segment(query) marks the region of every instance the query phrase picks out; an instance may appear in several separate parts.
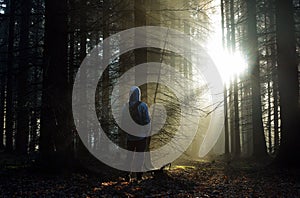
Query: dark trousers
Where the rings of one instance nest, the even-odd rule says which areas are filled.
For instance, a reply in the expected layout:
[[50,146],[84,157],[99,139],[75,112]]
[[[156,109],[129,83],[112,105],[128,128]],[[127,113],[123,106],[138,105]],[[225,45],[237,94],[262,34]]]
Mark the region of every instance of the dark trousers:
[[[138,152],[145,152],[147,145],[147,138],[144,138],[140,140],[127,140],[127,150]],[[144,162],[144,158],[142,161],[139,160],[134,163],[139,166],[143,166]],[[137,179],[141,179],[142,177],[142,172],[137,172]],[[134,161],[133,157],[131,160],[128,161]]]
[[139,152],[144,152],[146,150],[147,142],[147,138],[144,138],[140,140],[128,140],[127,143],[127,150]]

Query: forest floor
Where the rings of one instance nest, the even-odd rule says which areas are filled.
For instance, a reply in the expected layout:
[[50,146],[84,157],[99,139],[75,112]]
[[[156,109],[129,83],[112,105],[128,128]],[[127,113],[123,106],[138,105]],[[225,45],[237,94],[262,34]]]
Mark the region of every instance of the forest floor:
[[47,174],[34,171],[32,168],[6,164],[0,164],[0,197],[117,197],[220,197],[300,197],[300,181],[299,170],[280,170],[253,163],[248,161],[230,162],[219,159],[213,160],[182,160],[172,164],[171,169],[167,168],[163,173],[155,176],[149,173],[144,174],[143,180],[139,181],[134,180],[127,183],[121,175],[114,175],[110,172],[103,173],[102,176],[84,173],[52,174]]

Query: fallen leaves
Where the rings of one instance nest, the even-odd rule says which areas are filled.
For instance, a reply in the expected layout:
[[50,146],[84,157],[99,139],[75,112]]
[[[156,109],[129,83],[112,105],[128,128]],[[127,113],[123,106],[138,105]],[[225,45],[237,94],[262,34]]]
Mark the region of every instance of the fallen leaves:
[[114,182],[111,181],[107,182],[102,182],[101,185],[104,186],[111,186],[116,184],[118,182]]
[[0,195],[4,197],[19,197],[23,196],[28,197],[102,197],[112,198],[125,197],[145,197],[149,198],[154,197],[300,197],[299,191],[300,186],[296,179],[286,171],[270,170],[263,170],[255,171],[248,169],[241,169],[230,167],[225,163],[219,162],[212,163],[204,162],[190,162],[190,164],[184,164],[176,166],[157,177],[150,174],[144,174],[144,179],[139,182],[135,180],[127,182],[121,177],[112,177],[117,179],[108,180],[94,176],[81,174],[73,174],[68,176],[54,175],[46,176],[23,171],[14,171],[4,174],[0,178]]

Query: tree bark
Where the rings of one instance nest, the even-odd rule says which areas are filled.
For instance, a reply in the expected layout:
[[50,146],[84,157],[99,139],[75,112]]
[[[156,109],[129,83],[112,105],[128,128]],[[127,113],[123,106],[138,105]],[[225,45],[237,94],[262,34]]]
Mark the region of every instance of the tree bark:
[[[276,67],[275,71],[272,71],[273,90],[273,92],[274,108],[274,114],[273,118],[274,120],[274,151],[275,155],[278,151],[279,145],[279,126],[278,119],[279,121],[278,104],[278,90],[277,77],[276,73],[277,69]],[[273,58],[273,55],[272,54],[272,62],[274,62],[272,65],[275,65],[275,54]],[[273,52],[275,53],[275,48]]]
[[11,0],[10,3],[10,12],[8,36],[8,46],[7,73],[7,87],[6,108],[6,116],[5,120],[6,122],[5,124],[6,128],[5,132],[6,132],[5,136],[6,136],[5,140],[6,151],[8,152],[12,152],[13,150],[13,133],[14,117],[14,113],[13,108],[14,110],[13,86],[13,82],[14,78],[13,74],[14,66],[14,51],[13,53],[14,48],[14,44],[15,24],[15,6],[16,2],[15,0]]
[[4,72],[3,70],[5,69],[1,69],[1,73],[0,95],[1,93],[0,98],[1,96],[0,101],[0,149],[1,151],[4,147],[3,140],[4,142],[4,116],[5,100],[5,90],[6,86],[5,77],[3,73]]
[[[134,0],[134,25],[135,27],[146,26],[146,5],[149,0]],[[139,48],[141,49],[136,49],[134,50],[134,54],[135,66],[140,65],[138,64],[146,63],[148,60],[147,52],[147,48]],[[137,85],[144,81],[145,83],[145,78],[147,81],[147,71],[139,71],[137,68],[135,71],[135,81],[136,85]],[[142,85],[144,86],[140,86],[141,90],[141,99],[142,101],[147,103],[148,101],[147,91],[149,86],[146,84]],[[148,155],[148,152],[145,156],[145,164],[146,168],[152,168],[150,152]],[[147,148],[145,149],[149,150],[150,148],[151,140],[151,136],[149,136],[147,140]],[[152,62],[153,61],[157,61],[157,56],[154,55],[156,54],[153,54],[149,56]],[[152,8],[158,8],[159,4],[155,1],[156,2],[152,2]],[[135,38],[138,39],[134,42],[141,42],[141,38]],[[153,25],[158,22],[156,21],[152,21],[152,25]],[[141,72],[146,72],[146,75],[141,75]],[[146,43],[146,39],[147,35],[145,34],[144,42],[145,41]],[[157,49],[155,49],[156,53]]]
[[[271,67],[272,65],[271,72],[271,76],[272,86],[273,106],[273,117],[274,123],[273,121],[274,127],[273,125],[274,131],[274,141],[273,146],[274,144],[273,153],[277,154],[279,146],[279,124],[278,119],[279,121],[278,102],[278,81],[277,74],[276,55],[276,38],[272,38],[272,44],[270,48],[271,62]],[[270,24],[269,25],[270,31],[275,33],[276,29],[275,28],[275,12],[273,11],[274,5],[271,1],[269,5]]]
[[[225,140],[225,154],[228,155],[229,153],[229,136],[228,119],[228,111],[227,88],[225,82],[224,83],[224,122]],[[221,0],[221,17],[222,35],[222,45],[224,49],[225,47],[225,15],[224,13],[225,9],[224,0]]]
[[260,75],[260,70],[258,58],[258,43],[257,39],[256,16],[256,1],[251,0],[247,0],[248,20],[248,60],[251,78],[252,92],[252,115],[253,137],[253,157],[258,158],[267,157],[267,150],[265,140],[263,125],[262,121],[261,98]]
[[293,14],[293,0],[276,0],[276,24],[278,64],[278,81],[280,101],[281,134],[281,138],[279,152],[277,156],[277,162],[283,166],[292,167],[299,167],[300,161],[300,145],[298,141],[300,140],[299,125],[299,92],[298,69],[298,64],[296,52],[296,47],[295,30]]
[[29,58],[28,49],[26,49],[29,45],[29,34],[30,20],[31,6],[32,0],[21,0],[21,15],[22,15],[20,27],[21,28],[20,33],[20,59],[18,71],[18,87],[17,92],[18,90],[17,120],[16,143],[16,149],[17,153],[23,154],[27,153],[28,146],[29,130],[29,125],[28,96],[26,96],[27,92],[28,83],[27,78],[28,80]]
[[46,166],[52,166],[59,169],[70,166],[70,157],[72,137],[72,128],[71,122],[72,118],[71,105],[71,93],[70,84],[68,83],[67,58],[67,0],[45,0],[45,48],[44,55],[45,61],[43,71],[43,87],[41,121],[40,148],[41,155],[46,162]]
[[[234,114],[234,126],[235,152],[233,153],[234,157],[240,157],[241,152],[240,137],[240,126],[239,121],[240,123],[239,116],[239,110],[238,91],[239,93],[238,86],[238,77],[239,76],[235,75],[233,77],[233,94]],[[234,54],[236,49],[236,41],[235,30],[236,32],[235,23],[235,18],[234,0],[230,0],[230,22],[231,32],[231,53]]]

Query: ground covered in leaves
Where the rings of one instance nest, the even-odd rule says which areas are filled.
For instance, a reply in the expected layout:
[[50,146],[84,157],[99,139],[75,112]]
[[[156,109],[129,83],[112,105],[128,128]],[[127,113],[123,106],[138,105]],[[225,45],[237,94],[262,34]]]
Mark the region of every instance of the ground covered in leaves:
[[129,182],[125,181],[122,174],[113,176],[108,173],[102,176],[84,173],[54,174],[43,174],[27,168],[2,167],[0,171],[0,197],[117,197],[219,197],[300,197],[300,182],[296,172],[269,168],[258,166],[247,162],[229,163],[222,160],[199,160],[197,161],[186,161],[175,164],[161,174],[154,175],[149,173],[144,174],[142,181],[133,180]]

